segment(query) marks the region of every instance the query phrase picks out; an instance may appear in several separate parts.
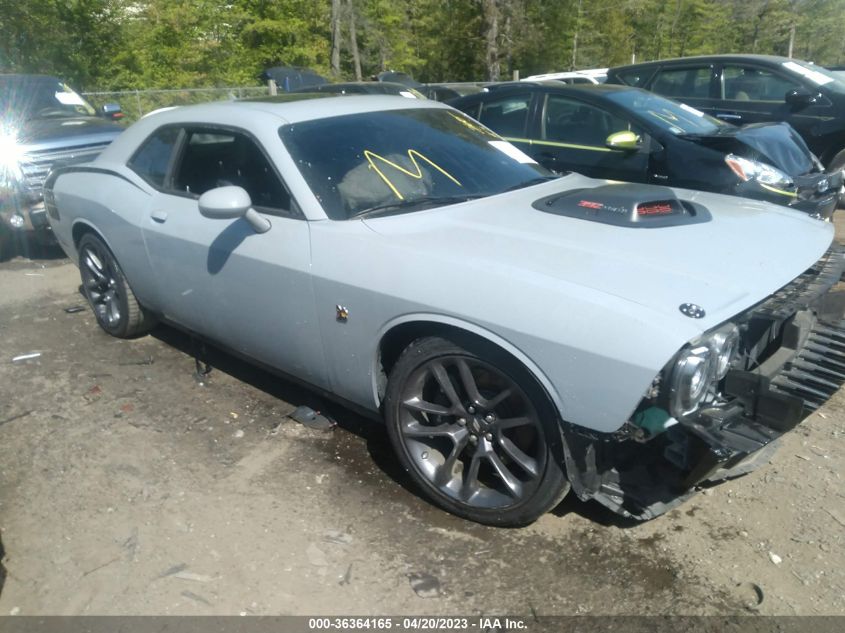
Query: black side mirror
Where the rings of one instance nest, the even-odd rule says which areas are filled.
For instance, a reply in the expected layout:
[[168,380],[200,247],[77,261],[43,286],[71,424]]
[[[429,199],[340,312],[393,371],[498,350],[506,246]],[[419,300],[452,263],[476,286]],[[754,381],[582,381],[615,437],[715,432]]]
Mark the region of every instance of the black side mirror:
[[785,95],[785,102],[793,109],[800,109],[816,103],[819,99],[819,95],[810,92],[803,88],[799,88],[788,91]]
[[108,103],[102,106],[102,117],[112,120],[119,120],[124,117],[124,113],[123,113],[120,105],[116,103]]

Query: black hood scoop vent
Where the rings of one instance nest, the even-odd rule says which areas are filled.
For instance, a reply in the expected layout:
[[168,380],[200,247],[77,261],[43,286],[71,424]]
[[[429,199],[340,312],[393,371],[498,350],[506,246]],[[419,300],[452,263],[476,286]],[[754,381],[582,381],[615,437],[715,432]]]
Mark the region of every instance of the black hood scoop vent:
[[672,189],[657,186],[622,183],[573,190],[545,197],[534,202],[532,206],[542,212],[617,226],[633,228],[660,228],[703,223],[711,220],[711,215],[705,206],[677,198]]

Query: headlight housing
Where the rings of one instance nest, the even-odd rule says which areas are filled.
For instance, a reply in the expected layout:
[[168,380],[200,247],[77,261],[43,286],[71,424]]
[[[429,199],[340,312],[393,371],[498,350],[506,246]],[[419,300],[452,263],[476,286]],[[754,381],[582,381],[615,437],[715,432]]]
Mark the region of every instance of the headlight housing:
[[671,411],[674,417],[683,416],[697,409],[706,394],[713,377],[713,356],[711,350],[705,344],[693,347],[685,347],[679,355],[673,369],[671,381]]
[[744,182],[755,180],[763,184],[781,188],[794,186],[793,180],[786,174],[780,170],[768,164],[748,159],[732,154],[728,154],[725,158],[725,162],[732,171],[736,174],[738,178]]
[[739,350],[740,338],[739,329],[733,325],[729,325],[714,332],[710,338],[709,344],[715,355],[715,375],[717,380],[721,380],[727,375],[731,363]]
[[675,358],[669,377],[670,395],[669,409],[672,415],[677,418],[693,413],[706,400],[708,395],[715,395],[715,387],[727,374],[739,351],[740,341],[740,331],[734,324],[727,324],[706,334],[682,349]]

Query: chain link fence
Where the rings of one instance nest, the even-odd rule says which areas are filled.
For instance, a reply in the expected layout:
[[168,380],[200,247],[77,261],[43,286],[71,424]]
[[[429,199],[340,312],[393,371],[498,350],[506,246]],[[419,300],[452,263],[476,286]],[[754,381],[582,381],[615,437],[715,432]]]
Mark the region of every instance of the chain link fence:
[[206,102],[265,96],[270,95],[270,88],[266,86],[253,87],[201,88],[154,90],[137,90],[106,92],[89,92],[81,94],[100,112],[102,106],[109,103],[116,103],[120,105],[125,115],[124,121],[131,123],[148,113],[160,108],[194,104]]

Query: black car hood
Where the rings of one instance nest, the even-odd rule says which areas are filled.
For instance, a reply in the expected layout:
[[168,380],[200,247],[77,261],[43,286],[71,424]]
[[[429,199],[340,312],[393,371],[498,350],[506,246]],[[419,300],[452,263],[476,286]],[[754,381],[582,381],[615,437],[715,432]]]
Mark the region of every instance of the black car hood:
[[116,136],[122,131],[123,127],[109,121],[95,117],[77,116],[79,117],[57,117],[33,119],[17,124],[17,131],[20,143],[27,145],[45,143],[58,142],[71,138],[90,136],[109,135]]
[[767,163],[794,177],[809,173],[815,168],[812,154],[802,139],[789,124],[781,122],[753,124],[740,127],[725,127],[720,129],[719,133],[712,135],[689,135],[684,138],[725,153],[733,153],[739,156]]

